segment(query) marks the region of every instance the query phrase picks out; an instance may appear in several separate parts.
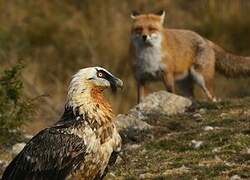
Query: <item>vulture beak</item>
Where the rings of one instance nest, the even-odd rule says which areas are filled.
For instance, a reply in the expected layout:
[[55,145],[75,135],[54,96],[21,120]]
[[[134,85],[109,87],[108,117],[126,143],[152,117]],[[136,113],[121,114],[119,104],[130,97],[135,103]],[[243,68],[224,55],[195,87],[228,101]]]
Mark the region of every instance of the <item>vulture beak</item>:
[[122,89],[123,87],[123,81],[115,77],[112,77],[109,82],[110,82],[110,84],[112,92],[114,92],[114,94],[117,90],[117,88],[118,88]]

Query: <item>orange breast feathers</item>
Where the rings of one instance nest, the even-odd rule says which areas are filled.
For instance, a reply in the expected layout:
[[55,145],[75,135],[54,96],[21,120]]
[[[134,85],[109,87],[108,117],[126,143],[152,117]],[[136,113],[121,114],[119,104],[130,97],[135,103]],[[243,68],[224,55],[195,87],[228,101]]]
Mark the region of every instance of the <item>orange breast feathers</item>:
[[103,95],[103,91],[101,89],[97,88],[93,88],[91,91],[91,95],[92,101],[96,104],[97,108],[101,110],[105,115],[105,116],[109,118],[108,119],[112,120],[114,115],[110,104],[104,97]]

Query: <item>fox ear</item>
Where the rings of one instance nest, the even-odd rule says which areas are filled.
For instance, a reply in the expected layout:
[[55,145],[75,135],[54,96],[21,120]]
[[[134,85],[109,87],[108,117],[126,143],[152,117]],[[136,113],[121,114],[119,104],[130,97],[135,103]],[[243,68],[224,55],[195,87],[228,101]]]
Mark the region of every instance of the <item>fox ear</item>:
[[163,25],[165,18],[165,12],[166,11],[162,10],[156,13],[156,14],[160,16],[161,18],[161,22]]
[[130,17],[133,19],[137,18],[135,17],[141,14],[140,13],[136,11],[132,11]]

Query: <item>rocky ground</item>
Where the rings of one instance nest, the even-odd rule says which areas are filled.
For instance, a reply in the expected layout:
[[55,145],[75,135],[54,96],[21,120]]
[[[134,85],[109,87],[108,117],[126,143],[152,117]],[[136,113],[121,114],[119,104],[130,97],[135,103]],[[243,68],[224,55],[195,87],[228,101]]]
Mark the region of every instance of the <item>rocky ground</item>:
[[[130,110],[127,115],[119,115],[117,118],[117,125],[120,131],[124,141],[123,151],[118,159],[118,162],[111,169],[105,180],[128,179],[230,179],[250,179],[250,98],[224,100],[218,103],[202,102],[193,101],[192,106],[190,100],[163,92],[158,92],[148,97],[142,104],[138,105]],[[22,144],[17,145],[14,143],[21,143],[26,141],[29,137],[19,138],[22,136],[18,136],[18,140],[11,139],[8,143],[0,146],[0,174],[8,163]]]
[[157,114],[149,114],[145,120],[152,128],[143,132],[144,138],[135,138],[124,145],[124,150],[116,165],[112,169],[106,179],[230,179],[234,180],[239,179],[250,179],[250,98],[223,101],[218,103],[200,102],[194,102],[193,105],[186,109],[185,113],[175,115]]

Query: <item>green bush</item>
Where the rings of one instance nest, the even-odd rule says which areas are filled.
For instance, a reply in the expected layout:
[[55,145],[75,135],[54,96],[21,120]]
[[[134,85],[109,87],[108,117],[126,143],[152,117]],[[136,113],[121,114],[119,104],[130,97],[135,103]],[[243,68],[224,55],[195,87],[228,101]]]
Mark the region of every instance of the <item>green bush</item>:
[[23,89],[23,84],[21,80],[21,70],[23,69],[23,65],[18,64],[10,69],[6,70],[0,74],[0,135],[7,134],[5,133],[10,131],[8,130],[15,129],[31,119],[33,113],[31,100],[24,96]]

